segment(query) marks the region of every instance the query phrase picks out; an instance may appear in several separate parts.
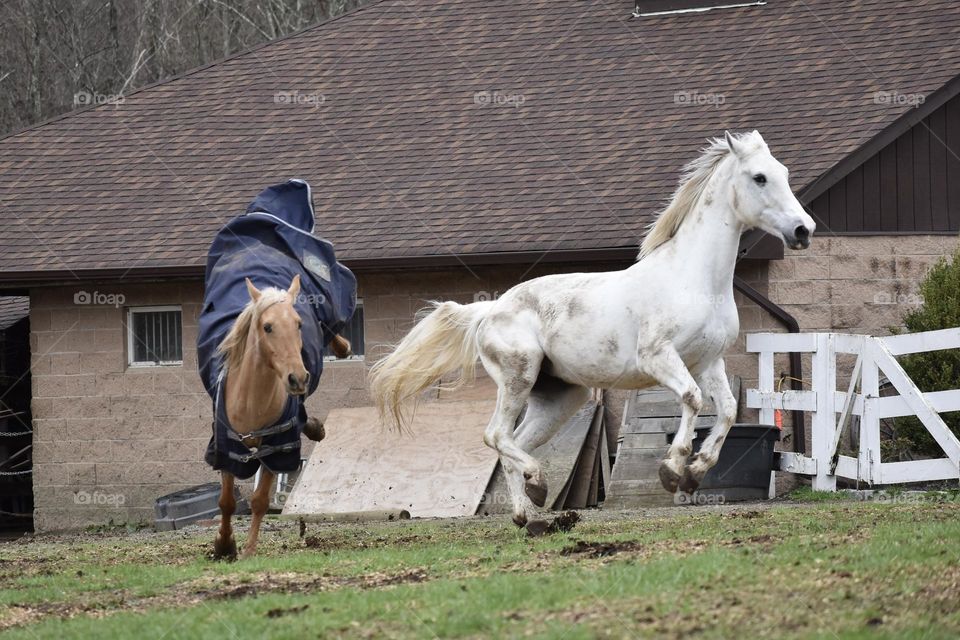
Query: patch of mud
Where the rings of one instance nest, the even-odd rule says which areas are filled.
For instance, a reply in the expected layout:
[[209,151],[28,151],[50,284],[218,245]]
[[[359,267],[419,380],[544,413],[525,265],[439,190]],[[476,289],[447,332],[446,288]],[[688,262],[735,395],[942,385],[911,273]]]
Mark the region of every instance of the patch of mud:
[[623,552],[638,552],[642,551],[644,547],[640,542],[636,541],[604,542],[594,542],[581,540],[577,540],[574,545],[561,549],[560,554],[565,556],[580,555],[595,558],[599,558],[611,556]]
[[352,550],[381,549],[385,547],[407,547],[433,542],[433,536],[416,534],[407,536],[387,537],[383,536],[366,540],[327,538],[320,535],[310,535],[303,538],[305,547],[325,552],[340,550]]
[[[12,627],[35,622],[48,617],[72,618],[81,615],[101,617],[124,611],[142,611],[153,608],[194,606],[206,601],[234,599],[274,593],[294,594],[319,592],[345,588],[366,590],[390,587],[402,584],[424,582],[430,578],[424,569],[416,568],[397,573],[374,573],[352,576],[315,575],[298,573],[221,575],[203,577],[189,582],[171,585],[167,593],[144,598],[134,598],[122,590],[100,595],[101,599],[93,603],[70,604],[58,603],[11,604],[0,621],[0,631]],[[300,612],[287,609],[270,617]]]
[[305,604],[299,607],[281,608],[277,608],[267,611],[266,617],[271,618],[278,618],[286,615],[297,614],[302,612],[309,608],[309,604]]
[[549,534],[571,531],[581,518],[579,514],[575,511],[566,511],[553,518],[549,523],[543,520],[536,520],[529,522],[526,526],[527,535],[530,537],[538,537]]

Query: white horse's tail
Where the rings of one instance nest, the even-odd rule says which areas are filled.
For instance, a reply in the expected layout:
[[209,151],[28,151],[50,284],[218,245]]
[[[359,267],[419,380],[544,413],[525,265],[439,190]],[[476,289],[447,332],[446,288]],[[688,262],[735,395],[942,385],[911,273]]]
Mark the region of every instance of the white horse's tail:
[[441,386],[446,389],[455,389],[473,380],[478,357],[477,334],[479,325],[494,303],[486,301],[464,305],[449,302],[431,302],[429,307],[420,312],[426,314],[403,339],[390,354],[372,366],[369,376],[370,390],[384,424],[394,424],[402,431],[408,419],[402,408],[409,399],[416,401],[419,395],[443,375],[459,369],[459,377]]

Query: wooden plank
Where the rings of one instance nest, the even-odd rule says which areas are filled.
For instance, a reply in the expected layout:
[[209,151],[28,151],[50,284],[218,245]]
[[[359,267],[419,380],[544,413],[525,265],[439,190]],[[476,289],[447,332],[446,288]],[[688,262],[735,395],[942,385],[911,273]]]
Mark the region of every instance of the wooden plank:
[[557,509],[563,508],[578,509],[585,508],[588,504],[588,495],[600,444],[600,431],[602,423],[602,416],[600,411],[596,411],[578,458],[574,472],[570,475],[570,484],[568,493],[564,496],[553,507]]
[[913,139],[909,132],[898,138],[895,144],[897,155],[897,230],[908,231],[914,229],[914,158]]
[[331,410],[325,423],[327,438],[315,447],[284,507],[284,514],[309,514],[401,510],[408,510],[413,517],[444,517],[470,515],[475,513],[497,462],[496,453],[482,443],[483,433],[496,404],[492,399],[455,402],[428,402],[420,405],[413,420],[411,437],[383,430],[373,407]]
[[880,200],[880,163],[878,154],[867,160],[863,166],[863,229],[869,231],[878,230],[880,226],[881,205]]
[[818,333],[801,333],[797,334],[787,333],[751,333],[746,335],[746,351],[751,352],[762,352],[767,351],[776,353],[797,352],[811,352],[816,351]]
[[[600,406],[596,401],[590,400],[546,443],[530,452],[540,463],[548,485],[547,505],[555,505],[559,497],[569,490],[568,482],[573,472],[596,413]],[[486,491],[482,512],[487,513],[509,513],[512,507],[503,470],[498,467],[494,472]]]
[[897,166],[897,158],[896,143],[892,143],[880,151],[880,157],[880,224],[879,231],[898,231],[897,209],[898,201]]
[[864,208],[863,171],[863,167],[861,166],[853,170],[846,178],[846,201],[845,205],[846,213],[846,222],[844,230],[854,232],[863,231],[864,227],[863,212]]
[[[882,419],[915,415],[912,407],[903,396],[890,396],[878,398],[874,400],[877,411],[878,417]],[[948,390],[937,392],[929,392],[922,394],[925,401],[938,413],[943,413],[955,411],[960,411],[960,390]]]
[[933,230],[931,211],[931,191],[930,154],[931,144],[929,124],[928,120],[917,125],[912,128],[913,147],[913,203],[914,207],[913,230],[920,231],[929,231]]
[[846,180],[844,179],[836,183],[826,194],[829,199],[829,203],[830,219],[828,223],[830,229],[835,229],[840,228],[847,230],[848,224],[846,206]]
[[942,106],[929,116],[930,136],[930,144],[929,148],[930,160],[930,178],[932,229],[936,231],[946,231],[950,229],[947,200],[948,185],[947,176],[946,119],[945,110]]
[[960,471],[957,464],[946,458],[901,462],[881,463],[880,468],[880,483],[885,484],[924,482],[943,480],[955,480],[960,478]]
[[610,486],[611,469],[608,441],[606,435],[606,430],[602,428],[601,433],[600,453],[601,477],[602,484],[605,494]]
[[897,356],[901,355],[934,351],[960,348],[960,327],[947,329],[883,337],[878,338],[892,355]]
[[760,409],[771,409],[813,411],[817,409],[817,392],[811,391],[796,391],[790,390],[779,392],[761,392],[755,389],[748,389],[746,402],[748,407]]
[[948,198],[948,211],[950,218],[950,224],[949,229],[957,229],[960,225],[960,151],[960,101],[960,97],[954,97],[944,106],[946,126],[947,172]]
[[589,485],[589,489],[586,504],[587,507],[594,507],[598,506],[598,502],[600,478],[600,462],[599,457],[595,455],[594,458],[594,466],[593,471]]
[[780,452],[780,470],[783,471],[796,474],[813,476],[817,475],[817,460],[802,455],[794,452]]

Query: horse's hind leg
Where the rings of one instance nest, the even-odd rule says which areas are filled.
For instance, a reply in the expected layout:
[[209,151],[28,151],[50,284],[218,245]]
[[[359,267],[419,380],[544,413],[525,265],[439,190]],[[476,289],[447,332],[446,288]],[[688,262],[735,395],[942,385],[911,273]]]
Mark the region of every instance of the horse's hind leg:
[[[523,481],[523,491],[537,506],[543,506],[546,498],[546,483],[537,461],[519,447],[513,437],[516,421],[526,402],[536,381],[543,355],[535,341],[527,348],[506,344],[499,338],[481,347],[481,359],[488,372],[498,385],[497,406],[484,435],[484,443],[498,452],[508,478],[512,474],[519,474]],[[512,494],[517,490],[513,483],[508,483]],[[515,504],[519,498],[514,497]]]
[[251,500],[252,519],[249,533],[243,552],[243,558],[249,558],[255,554],[262,520],[269,506],[271,490],[275,474],[264,467],[261,467],[260,479],[257,485]]
[[236,559],[237,551],[231,524],[231,518],[235,510],[234,483],[234,475],[221,471],[221,494],[219,500],[219,506],[221,513],[221,519],[219,533],[215,540],[213,558],[218,560],[223,559],[232,560]]
[[[551,376],[540,374],[528,401],[525,416],[515,433],[515,442],[524,451],[529,453],[549,440],[589,398],[591,390],[582,386],[569,384]],[[536,513],[534,505],[525,491],[525,481],[522,471],[514,466],[504,465],[514,507],[513,521],[519,526],[524,526],[531,517]]]
[[704,391],[712,398],[717,410],[717,419],[709,434],[691,463],[685,469],[679,485],[680,489],[688,493],[695,491],[705,475],[717,462],[725,438],[736,417],[736,400],[732,394],[726,374],[723,360],[719,359],[698,377]]

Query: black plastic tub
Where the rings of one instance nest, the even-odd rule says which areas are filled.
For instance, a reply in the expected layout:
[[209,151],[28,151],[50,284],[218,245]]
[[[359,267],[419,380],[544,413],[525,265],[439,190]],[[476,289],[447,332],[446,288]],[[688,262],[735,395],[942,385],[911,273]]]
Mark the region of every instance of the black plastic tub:
[[[220,483],[210,483],[193,487],[170,494],[157,499],[155,505],[155,523],[156,529],[162,531],[180,529],[191,523],[206,519],[211,519],[219,517],[219,499],[221,488]],[[235,485],[234,493],[237,503],[236,514],[242,514],[249,513],[249,508],[245,500],[241,499],[239,490]]]
[[[697,492],[690,498],[691,502],[704,504],[764,499],[769,497],[770,473],[774,469],[775,443],[780,440],[781,432],[775,425],[735,424],[727,435],[717,463],[705,476]],[[693,446],[694,452],[698,451],[710,432],[710,427],[697,428]]]

